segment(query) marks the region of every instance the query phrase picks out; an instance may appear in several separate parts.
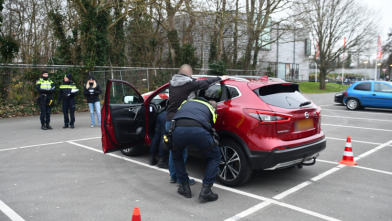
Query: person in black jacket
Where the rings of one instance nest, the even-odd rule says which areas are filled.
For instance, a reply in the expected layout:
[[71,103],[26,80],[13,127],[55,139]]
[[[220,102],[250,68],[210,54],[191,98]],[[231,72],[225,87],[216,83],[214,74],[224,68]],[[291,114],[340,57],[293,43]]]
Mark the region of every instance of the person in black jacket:
[[[200,80],[192,78],[193,71],[191,66],[185,64],[180,67],[178,74],[174,74],[170,82],[169,93],[169,105],[167,109],[167,115],[165,127],[168,132],[171,121],[177,112],[178,109],[185,100],[191,99],[197,97],[197,91],[203,89],[207,88],[211,85],[220,81],[228,80],[229,76],[225,76],[210,78],[205,79],[207,80]],[[176,170],[173,163],[172,156],[172,151],[170,151],[169,158],[170,183],[177,183],[177,177]],[[186,162],[187,156],[187,148],[184,148],[183,152],[183,156],[184,162]],[[190,185],[194,184],[193,179],[190,179]]]
[[44,70],[43,69],[41,78],[37,81],[36,85],[36,89],[40,94],[40,98],[39,96],[38,101],[40,106],[41,114],[40,113],[41,129],[43,130],[47,130],[47,129],[51,130],[52,128],[50,125],[50,119],[51,107],[54,105],[53,100],[53,94],[55,90],[55,87],[52,80],[49,79],[48,71]]
[[99,126],[101,126],[101,116],[100,109],[101,111],[100,105],[100,101],[99,96],[102,92],[100,85],[95,81],[95,79],[93,75],[89,75],[87,84],[85,86],[84,90],[84,94],[87,98],[87,101],[89,108],[91,119],[91,127],[92,129],[95,125],[94,109],[94,107],[96,112]]
[[[77,92],[78,91],[76,86],[72,81],[72,75],[73,74],[69,73],[64,77],[64,82],[60,85],[59,98],[58,103],[60,103],[62,99],[63,103],[64,124],[63,129],[68,128],[68,124],[72,129],[74,128],[75,116],[74,117],[75,109],[75,100],[74,98]],[[69,108],[71,121],[69,121],[68,112]]]

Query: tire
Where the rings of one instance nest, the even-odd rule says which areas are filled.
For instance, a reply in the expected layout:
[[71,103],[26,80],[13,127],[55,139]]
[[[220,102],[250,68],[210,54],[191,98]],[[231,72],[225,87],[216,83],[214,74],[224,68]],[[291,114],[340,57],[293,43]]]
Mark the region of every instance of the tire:
[[219,145],[220,151],[222,156],[217,175],[217,180],[224,185],[233,187],[238,186],[243,184],[249,180],[252,174],[252,169],[250,165],[249,161],[242,146],[235,141],[231,139],[222,139]]
[[357,99],[353,98],[349,98],[347,101],[346,106],[348,110],[357,110],[361,108],[360,102]]
[[121,148],[121,153],[127,156],[136,156],[140,154],[143,150],[143,145],[137,145],[130,147],[122,149]]

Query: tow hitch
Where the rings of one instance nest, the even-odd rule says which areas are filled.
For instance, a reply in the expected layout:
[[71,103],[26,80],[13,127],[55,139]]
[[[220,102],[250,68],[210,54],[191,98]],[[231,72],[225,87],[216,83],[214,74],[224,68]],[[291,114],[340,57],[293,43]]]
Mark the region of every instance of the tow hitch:
[[[302,169],[303,166],[311,166],[315,164],[316,163],[316,159],[319,155],[319,153],[316,154],[310,157],[305,158],[305,159],[302,163],[298,164],[297,165],[298,168],[301,169]],[[307,161],[311,161],[309,160],[314,160],[310,163],[304,163]]]

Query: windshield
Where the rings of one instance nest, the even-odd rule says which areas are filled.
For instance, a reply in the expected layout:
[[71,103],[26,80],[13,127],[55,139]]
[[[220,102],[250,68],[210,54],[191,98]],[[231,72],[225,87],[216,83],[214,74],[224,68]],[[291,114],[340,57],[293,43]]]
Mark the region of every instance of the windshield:
[[295,84],[275,84],[273,85],[265,86],[254,90],[255,93],[267,104],[283,108],[290,109],[295,109],[308,106],[312,104],[299,90],[299,85]]

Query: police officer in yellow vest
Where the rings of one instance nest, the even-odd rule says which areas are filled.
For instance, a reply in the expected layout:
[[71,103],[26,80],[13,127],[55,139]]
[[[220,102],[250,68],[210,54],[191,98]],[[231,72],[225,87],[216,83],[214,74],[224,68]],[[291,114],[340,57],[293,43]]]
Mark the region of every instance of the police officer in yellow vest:
[[192,198],[191,190],[189,184],[189,178],[185,168],[185,165],[183,157],[183,149],[189,145],[194,146],[199,149],[207,160],[207,166],[203,181],[203,185],[198,199],[205,202],[210,201],[214,201],[218,199],[218,195],[212,192],[211,188],[214,183],[221,157],[220,151],[218,147],[218,142],[212,135],[212,128],[217,119],[216,106],[216,101],[208,101],[203,98],[197,98],[183,102],[174,117],[175,128],[172,134],[172,142],[176,149],[172,151],[172,157],[174,166],[177,173],[177,180],[180,184],[177,192],[187,198]]
[[[72,75],[73,74],[69,73],[64,77],[64,82],[60,85],[59,98],[58,104],[59,103],[60,103],[62,99],[63,103],[64,124],[63,129],[68,128],[69,124],[72,129],[74,128],[75,116],[74,117],[75,109],[75,100],[74,98],[77,92],[78,91],[76,86],[72,81]],[[70,112],[70,116],[71,120],[69,120],[68,113],[68,108]]]
[[49,79],[48,71],[44,70],[42,72],[41,78],[37,81],[36,85],[36,89],[40,94],[40,98],[39,96],[38,101],[40,106],[41,114],[40,113],[41,128],[42,130],[53,129],[50,125],[50,119],[51,107],[54,105],[53,100],[53,94],[55,90],[55,87],[53,83],[54,82]]

